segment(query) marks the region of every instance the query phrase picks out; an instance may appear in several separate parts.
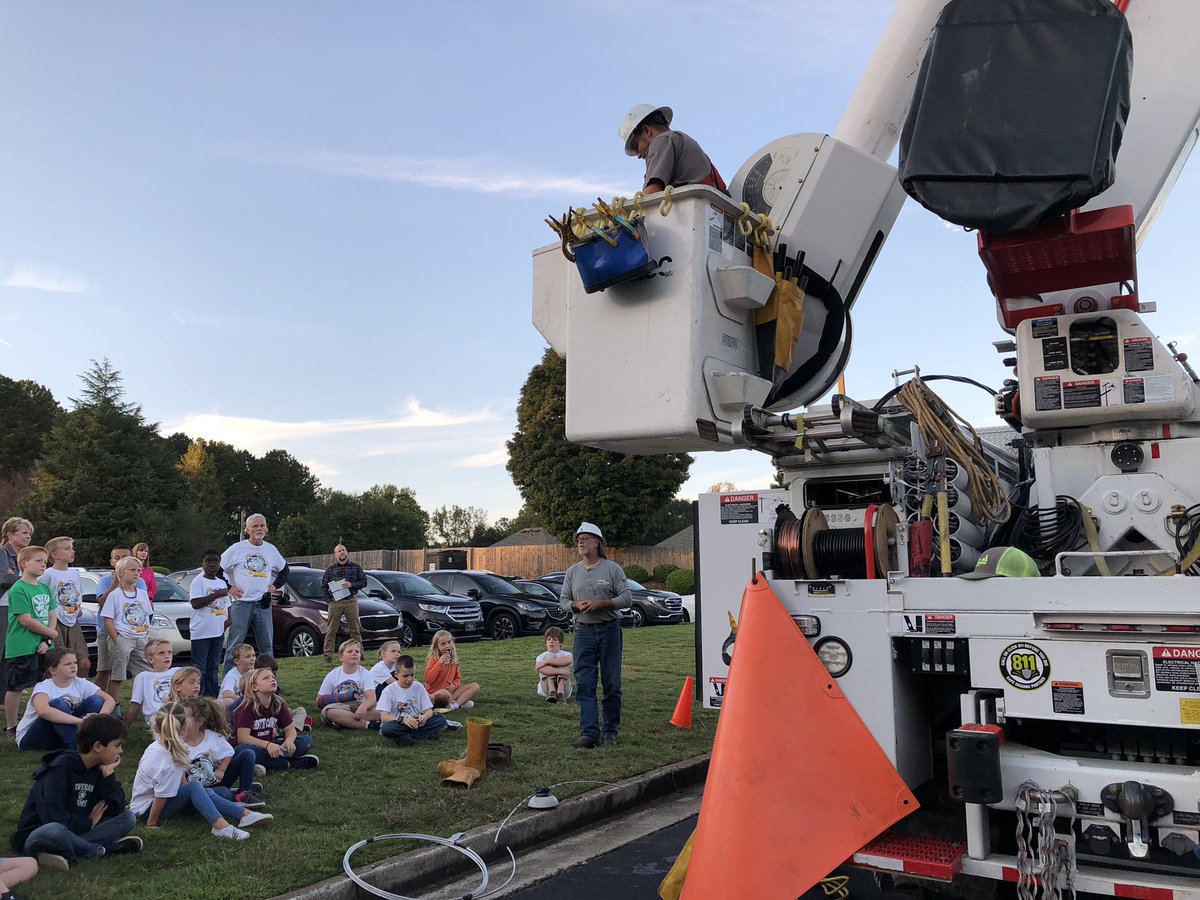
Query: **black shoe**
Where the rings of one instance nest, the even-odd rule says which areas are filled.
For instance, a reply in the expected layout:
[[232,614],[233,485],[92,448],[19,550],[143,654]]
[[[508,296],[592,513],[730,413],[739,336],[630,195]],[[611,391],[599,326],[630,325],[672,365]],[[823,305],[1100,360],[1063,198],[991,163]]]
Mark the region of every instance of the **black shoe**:
[[413,746],[415,744],[415,740],[411,735],[401,734],[391,738],[391,739],[397,747],[404,748]]
[[585,736],[581,736],[571,744],[572,747],[578,749],[593,749],[597,747],[597,743],[594,739]]
[[234,794],[234,801],[241,804],[247,809],[253,811],[258,811],[266,808],[266,803],[260,795],[252,791],[241,791]]
[[264,787],[262,783],[258,781],[252,781],[248,788],[249,791],[257,794],[262,795],[264,791]]
[[614,733],[606,733],[602,735],[602,745],[605,747],[616,747],[618,743],[618,736]]
[[143,839],[137,836],[132,835],[128,835],[104,846],[106,856],[136,853],[140,852],[143,848]]
[[377,721],[369,721],[367,724],[367,730],[379,731],[383,722]]

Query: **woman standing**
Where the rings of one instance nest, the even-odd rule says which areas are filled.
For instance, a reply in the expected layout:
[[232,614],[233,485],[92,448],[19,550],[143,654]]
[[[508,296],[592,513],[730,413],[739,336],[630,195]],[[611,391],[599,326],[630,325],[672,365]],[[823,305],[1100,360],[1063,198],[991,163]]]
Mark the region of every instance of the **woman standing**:
[[150,567],[149,560],[150,546],[145,542],[135,544],[133,554],[142,564],[140,575],[146,586],[148,595],[152,603],[156,597],[157,585],[154,571]]

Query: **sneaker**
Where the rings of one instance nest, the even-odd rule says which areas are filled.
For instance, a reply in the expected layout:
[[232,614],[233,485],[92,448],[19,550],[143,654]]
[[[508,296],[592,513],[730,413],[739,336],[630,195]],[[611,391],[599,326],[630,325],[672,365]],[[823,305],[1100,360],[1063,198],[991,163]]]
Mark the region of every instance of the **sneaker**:
[[605,747],[616,747],[618,743],[618,736],[614,733],[606,733],[602,735],[602,745]]
[[464,728],[463,723],[454,720],[448,719],[446,721],[446,725],[449,730],[458,730]]
[[211,831],[212,836],[233,840],[240,841],[248,839],[250,836],[249,832],[243,830],[232,825],[228,825],[222,829],[212,828]]
[[273,822],[273,815],[254,811],[248,809],[243,815],[238,823],[238,828],[245,829],[256,826],[261,827],[267,827]]
[[59,871],[69,871],[70,865],[67,859],[61,855],[43,852],[37,855],[37,860],[40,867],[46,868]]
[[416,743],[415,738],[408,734],[397,734],[391,738],[391,739],[397,747],[404,748],[412,746]]
[[260,810],[266,808],[266,803],[260,795],[251,791],[242,791],[234,794],[234,801],[241,804],[248,810]]
[[594,739],[585,736],[581,736],[571,744],[572,747],[578,749],[593,749],[597,747],[597,743]]
[[319,758],[313,754],[306,754],[290,760],[290,767],[293,769],[312,769],[319,767]]
[[472,709],[475,705],[473,700],[469,700],[462,704],[461,703],[461,708],[466,709]]
[[545,698],[547,703],[558,703],[558,697],[554,694],[550,694]]
[[366,726],[366,730],[379,731],[383,722],[377,721],[369,721]]
[[253,781],[247,789],[250,792],[262,795],[264,791],[264,787],[262,783],[258,781]]
[[137,836],[128,835],[104,846],[106,856],[134,853],[140,852],[143,848],[143,839]]
[[254,768],[254,777],[259,778],[264,777],[267,773],[266,767],[260,764],[256,764]]
[[310,716],[306,716],[300,731],[303,734],[308,734],[313,732],[314,719]]

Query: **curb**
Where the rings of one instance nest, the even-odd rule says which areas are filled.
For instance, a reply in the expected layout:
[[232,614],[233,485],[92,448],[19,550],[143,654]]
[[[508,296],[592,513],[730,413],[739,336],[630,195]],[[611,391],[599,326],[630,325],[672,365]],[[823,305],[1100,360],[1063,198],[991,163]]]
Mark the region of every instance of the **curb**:
[[[707,775],[710,753],[644,773],[563,801],[552,811],[518,810],[504,827],[504,845],[494,844],[496,822],[465,832],[457,843],[472,849],[488,862],[506,857],[505,844],[515,852],[597,823],[601,820],[702,782]],[[390,892],[407,891],[475,870],[474,865],[462,854],[448,847],[434,845],[383,860],[356,872],[371,885]],[[357,900],[366,894],[344,874],[279,896],[276,900]]]

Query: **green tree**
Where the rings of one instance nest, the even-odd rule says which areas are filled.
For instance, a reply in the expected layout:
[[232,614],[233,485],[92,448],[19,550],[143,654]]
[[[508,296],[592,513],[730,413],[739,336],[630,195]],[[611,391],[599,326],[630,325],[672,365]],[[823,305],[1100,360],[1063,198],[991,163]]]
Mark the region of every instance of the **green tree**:
[[0,374],[0,479],[7,480],[26,473],[31,473],[49,434],[65,413],[49,389],[38,383],[30,380],[15,381]]
[[685,480],[692,461],[686,453],[639,457],[572,444],[565,437],[565,361],[548,348],[541,362],[532,369],[520,393],[517,431],[508,443],[509,457],[507,468],[530,510],[547,530],[564,541],[569,541],[581,520],[598,523],[611,543],[640,543],[651,528],[655,514],[674,497]]
[[651,525],[644,539],[646,544],[656,544],[678,533],[688,526],[693,524],[692,501],[676,498],[671,500],[653,516]]
[[783,469],[776,468],[773,479],[769,488],[776,489],[788,489],[790,486],[790,479],[787,473]]
[[483,533],[487,530],[488,518],[486,511],[475,506],[463,507],[456,505],[451,507],[443,506],[436,509],[429,515],[429,534],[432,544],[439,546],[456,547],[468,546],[477,532]]
[[317,501],[306,512],[283,517],[276,531],[277,544],[288,553],[305,555],[330,552],[339,541],[354,549],[411,549],[423,547],[428,526],[428,516],[418,503],[413,490],[392,485],[377,485],[358,495],[327,489],[319,489]]

